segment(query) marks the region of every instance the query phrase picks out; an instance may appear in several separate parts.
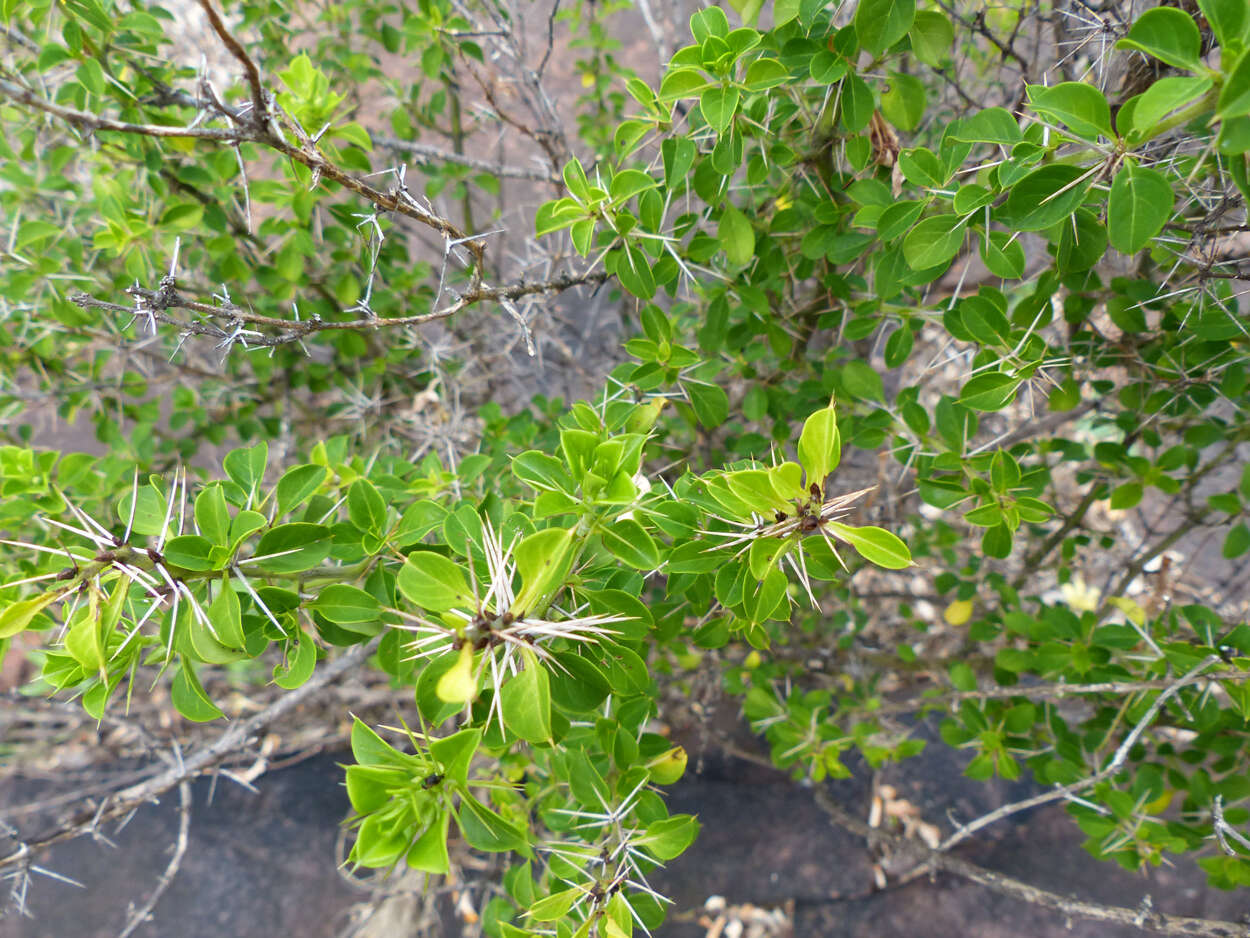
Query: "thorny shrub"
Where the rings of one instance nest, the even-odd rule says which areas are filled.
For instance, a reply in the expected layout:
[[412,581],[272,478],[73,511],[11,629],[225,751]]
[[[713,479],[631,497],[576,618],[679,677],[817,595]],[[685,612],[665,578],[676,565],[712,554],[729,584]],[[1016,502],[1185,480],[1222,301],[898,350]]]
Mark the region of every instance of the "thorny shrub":
[[[693,842],[697,819],[668,813],[661,791],[684,773],[687,755],[656,730],[662,694],[710,663],[783,768],[812,783],[918,753],[915,717],[942,713],[941,739],[969,753],[972,778],[1031,776],[1067,805],[1093,853],[1132,869],[1193,851],[1217,887],[1250,885],[1248,628],[1217,567],[1234,583],[1247,552],[1248,324],[1241,305],[1250,141],[1250,15],[1243,0],[1166,4],[1125,19],[1116,4],[783,0],[698,9],[681,48],[665,49],[658,83],[623,63],[610,3],[551,10],[466,0],[314,5],[260,0],[221,13],[199,0],[213,63],[174,43],[186,25],[165,8],[110,0],[0,0],[0,116],[6,259],[0,274],[0,409],[17,418],[35,397],[91,418],[109,456],[39,450],[16,424],[0,454],[5,584],[0,590],[0,642],[39,635],[37,693],[75,694],[96,718],[158,678],[188,721],[221,718],[206,672],[264,658],[279,688],[299,688],[339,649],[357,646],[416,701],[401,730],[355,724],[346,783],[354,810],[352,864],[446,873],[452,829],[471,847],[515,858],[483,922],[489,934],[626,935],[665,917],[646,875]],[[630,335],[601,390],[580,402],[480,403],[466,430],[413,439],[379,402],[421,398],[442,408],[481,341],[455,325],[488,314],[534,352],[542,296],[595,284],[622,295]],[[542,83],[556,33],[571,33],[583,90],[570,140]],[[516,234],[522,268],[507,275],[485,229],[504,226],[518,182],[551,193]],[[496,125],[527,141],[540,161],[520,167],[465,149]],[[1193,530],[1216,535],[1201,581],[1185,583],[1175,548]],[[219,443],[239,444],[211,471],[196,454]],[[837,472],[844,451],[860,455],[858,475]]]

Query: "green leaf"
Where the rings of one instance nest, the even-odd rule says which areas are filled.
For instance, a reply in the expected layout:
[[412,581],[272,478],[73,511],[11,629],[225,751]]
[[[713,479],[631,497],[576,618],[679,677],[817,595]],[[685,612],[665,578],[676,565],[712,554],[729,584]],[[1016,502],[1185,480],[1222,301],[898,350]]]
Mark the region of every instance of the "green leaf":
[[1124,510],[1136,506],[1141,500],[1143,496],[1143,485],[1139,482],[1128,482],[1119,486],[1113,491],[1109,500],[1111,510]]
[[241,607],[237,594],[231,586],[228,580],[223,579],[217,596],[205,611],[221,644],[232,649],[240,649],[244,647],[245,639],[241,618]]
[[657,569],[660,564],[660,556],[658,548],[650,535],[638,522],[632,519],[619,519],[603,526],[600,533],[605,547],[617,558],[633,568],[649,572]]
[[1137,50],[1153,56],[1163,62],[1178,68],[1194,70],[1201,68],[1201,37],[1198,27],[1190,15],[1178,9],[1170,7],[1157,7],[1146,11],[1133,24],[1126,36],[1116,43],[1116,47]]
[[187,570],[198,571],[206,571],[214,569],[216,565],[212,558],[214,547],[213,542],[199,535],[181,535],[168,540],[162,552],[166,561],[174,566]]
[[381,611],[380,603],[373,595],[349,584],[333,584],[321,590],[311,607],[334,623],[347,626],[378,623]]
[[952,214],[932,216],[921,220],[908,234],[903,242],[904,258],[913,270],[925,271],[948,262],[958,253],[964,243],[966,219]]
[[1157,80],[1137,99],[1131,112],[1131,123],[1134,130],[1143,134],[1148,133],[1174,112],[1205,95],[1214,86],[1210,77],[1166,76]]
[[691,380],[685,380],[680,383],[687,396],[698,420],[704,427],[715,428],[721,426],[728,417],[729,403],[727,393],[720,386],[706,382]]
[[1134,254],[1148,244],[1160,232],[1172,213],[1174,193],[1166,177],[1158,171],[1127,162],[1117,174],[1112,184],[1107,211],[1107,228],[1110,241],[1115,248],[1125,254]]
[[693,842],[701,826],[695,816],[682,814],[661,819],[648,825],[643,835],[635,842],[661,861],[669,861],[682,854]]
[[262,441],[254,446],[232,450],[223,458],[223,467],[228,477],[243,489],[247,496],[247,504],[249,508],[263,479],[267,462],[268,447],[266,442]]
[[682,98],[694,97],[699,95],[713,83],[702,71],[694,68],[684,67],[669,70],[662,81],[658,97],[660,101],[666,102]]
[[1054,251],[1057,269],[1064,274],[1088,270],[1101,260],[1106,252],[1108,240],[1106,230],[1094,213],[1084,208],[1078,208],[1071,218],[1059,225],[1059,239]]
[[857,359],[849,362],[843,367],[841,374],[842,383],[846,390],[852,397],[884,403],[884,392],[881,374],[866,362]]
[[1081,204],[1094,176],[1082,167],[1065,164],[1052,164],[1035,170],[1016,183],[1005,202],[996,213],[998,220],[1007,227],[1021,231],[1039,231],[1050,227],[1067,218]]
[[118,518],[124,523],[129,523],[132,533],[145,536],[154,536],[163,534],[167,509],[167,504],[163,495],[152,485],[138,485],[137,492],[133,489],[125,493],[118,503],[117,512]]
[[1246,553],[1250,548],[1250,528],[1244,523],[1239,523],[1228,531],[1222,546],[1222,556],[1229,559],[1236,558]]
[[851,133],[857,133],[867,127],[871,120],[875,105],[872,91],[868,84],[859,75],[851,74],[843,79],[841,86],[841,120],[844,127]]
[[823,486],[825,479],[840,463],[840,435],[837,425],[835,407],[831,402],[829,406],[813,413],[805,421],[798,445],[798,456],[809,483]]
[[763,5],[763,0],[729,0],[730,5],[739,15],[743,23],[749,26],[754,26],[760,11]]
[[562,587],[574,560],[580,542],[574,530],[555,527],[536,532],[523,539],[517,546],[514,552],[516,567],[521,579],[522,587],[516,598],[514,611],[528,613],[545,607],[551,596]]
[[572,196],[580,203],[586,204],[592,201],[590,190],[590,185],[580,161],[575,157],[565,164],[562,173],[566,187]]
[[249,564],[255,564],[265,571],[276,573],[291,573],[304,571],[320,564],[329,556],[332,545],[332,535],[330,529],[321,525],[305,523],[290,523],[272,528],[261,537]]
[[613,205],[619,205],[636,195],[656,187],[657,183],[649,174],[635,169],[626,169],[614,174],[610,186],[610,197]]
[[411,602],[431,612],[439,613],[457,609],[465,611],[476,611],[476,603],[460,566],[443,555],[428,551],[418,550],[409,554],[396,579],[396,585],[400,593]]
[[404,765],[405,757],[381,738],[375,731],[358,718],[354,718],[350,741],[353,758],[362,765]]
[[560,230],[573,224],[578,221],[587,217],[585,209],[574,200],[567,197],[541,204],[535,216],[535,234],[537,238],[552,232]]
[[516,851],[528,856],[532,853],[527,840],[521,831],[464,790],[461,795],[457,819],[463,837],[471,847],[488,852],[499,852]]
[[977,690],[977,682],[975,674],[970,666],[966,662],[958,661],[951,664],[948,670],[952,685],[960,692],[970,692]]
[[1066,125],[1076,136],[1089,140],[1096,140],[1100,135],[1109,139],[1115,139],[1115,134],[1112,128],[1110,107],[1104,94],[1092,85],[1081,82],[1065,82],[1049,87],[1034,85],[1028,87],[1031,109],[1042,116]]
[[773,618],[784,620],[789,618],[788,579],[783,571],[777,568],[769,569],[756,589],[748,584],[744,592],[743,605],[750,622],[759,624]]
[[196,524],[201,534],[214,544],[222,546],[230,546],[229,532],[231,519],[222,484],[211,485],[200,492],[195,501],[194,512]]
[[287,656],[285,662],[280,662],[274,666],[273,672],[275,683],[283,689],[291,690],[301,686],[313,675],[316,659],[316,643],[306,631],[300,630],[298,638],[294,644],[294,652],[289,644],[286,651]]
[[686,137],[671,137],[664,141],[661,148],[665,171],[665,182],[671,189],[684,182],[694,163],[697,151],[694,142]]
[[406,855],[406,863],[409,868],[436,875],[444,875],[451,869],[447,846],[450,818],[450,814],[440,812],[416,841]]
[[301,505],[312,496],[325,480],[328,474],[326,467],[312,464],[307,464],[294,467],[286,471],[276,485],[276,496],[279,516],[285,515]]
[[837,522],[825,522],[825,529],[836,538],[849,544],[867,560],[875,565],[888,569],[903,569],[912,565],[912,557],[904,542],[893,533],[875,526],[853,527]]
[[744,214],[732,205],[727,205],[722,212],[717,231],[717,236],[730,262],[738,267],[752,262],[755,249],[755,233],[751,223]]
[[841,80],[847,73],[849,69],[847,60],[830,49],[821,49],[811,59],[808,66],[808,70],[813,80],[821,84],[829,85]]
[[855,30],[861,47],[876,55],[880,54],[900,40],[911,30],[916,13],[915,0],[860,0],[854,19]]
[[440,674],[434,689],[439,700],[449,705],[458,707],[472,702],[477,697],[477,676],[474,671],[475,657],[473,645],[466,640],[461,646],[459,652],[454,656],[452,665]]
[[449,736],[430,741],[430,753],[437,762],[446,779],[455,785],[460,786],[467,784],[467,776],[472,759],[481,741],[482,729],[470,728],[461,730]]
[[[770,472],[762,469],[746,469],[726,473],[720,478],[727,484],[732,495],[753,512],[766,516],[788,507],[786,499],[777,492],[773,485]],[[718,492],[712,491],[713,497],[717,497]]]
[[926,108],[926,95],[923,83],[913,76],[890,71],[888,89],[882,96],[881,110],[885,117],[895,126],[905,130],[913,130],[918,126]]
[[984,109],[969,117],[957,122],[948,133],[948,137],[953,140],[972,143],[991,143],[1006,146],[1012,146],[1023,139],[1023,135],[1015,117],[1004,108],[996,106]]
[[[1246,49],[1233,67],[1224,83],[1224,88],[1220,90],[1220,98],[1216,106],[1219,115],[1227,121],[1250,113],[1250,49]],[[1238,146],[1238,150],[1245,150],[1244,146]]]
[[574,901],[585,895],[584,890],[577,887],[553,893],[535,902],[528,910],[526,914],[535,921],[541,922],[556,921],[564,918]]
[[1000,372],[988,372],[974,377],[964,384],[958,402],[972,409],[985,412],[1000,410],[1012,401],[1021,382],[1019,378]]
[[571,493],[577,488],[560,459],[536,450],[532,450],[521,453],[512,460],[512,470],[517,479],[540,491],[559,491]]
[[929,189],[939,189],[945,186],[948,175],[940,160],[927,148],[920,147],[901,151],[898,158],[898,167],[906,179],[914,185]]
[[1199,8],[1206,19],[1220,45],[1226,48],[1234,43],[1244,38],[1247,22],[1247,6],[1244,0],[1197,0]]
[[891,241],[908,231],[915,223],[924,209],[925,203],[919,200],[906,200],[892,203],[884,209],[877,221],[877,230],[879,238],[884,242]]
[[954,40],[954,30],[950,21],[942,12],[926,10],[916,12],[914,21],[910,31],[912,52],[920,61],[934,68],[940,68],[949,60]]
[[981,258],[993,275],[1005,279],[1016,279],[1023,276],[1026,260],[1023,248],[1018,239],[1006,232],[998,231],[990,231],[987,237],[977,238]]
[[799,16],[800,10],[800,0],[776,0],[774,8],[774,26],[779,27],[789,22]]
[[526,668],[505,683],[500,691],[503,722],[510,732],[532,744],[552,743],[550,683],[548,675],[533,652],[525,649]]
[[49,222],[36,219],[32,219],[23,222],[18,230],[13,249],[17,251],[43,240],[57,237],[63,233],[63,229]]
[[198,679],[190,662],[184,659],[174,678],[171,689],[171,700],[176,710],[185,718],[193,722],[205,722],[225,716],[208,696]]
[[760,91],[787,83],[790,79],[789,70],[776,59],[768,58],[759,58],[752,62],[747,70],[744,82],[749,91]]
[[351,524],[364,533],[380,537],[385,533],[387,513],[385,500],[368,479],[357,479],[349,488],[347,494],[348,515]]
[[626,241],[620,252],[610,256],[614,257],[615,265],[613,270],[616,274],[622,286],[632,294],[640,299],[649,300],[655,295],[656,285],[651,264],[645,252],[631,241]]
[[81,616],[68,630],[64,640],[65,649],[82,667],[87,672],[99,671],[103,677],[105,664],[104,651],[100,643],[101,636],[98,624],[92,615]]
[[707,123],[719,134],[724,133],[731,123],[737,110],[740,99],[740,91],[735,87],[714,86],[702,92],[700,99],[700,109]]

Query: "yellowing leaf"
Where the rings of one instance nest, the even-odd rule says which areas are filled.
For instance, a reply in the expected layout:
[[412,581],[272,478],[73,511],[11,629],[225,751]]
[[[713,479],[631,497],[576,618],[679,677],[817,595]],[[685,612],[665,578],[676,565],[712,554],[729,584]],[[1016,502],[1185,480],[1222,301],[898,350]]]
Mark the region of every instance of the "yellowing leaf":
[[943,618],[946,623],[952,626],[959,626],[968,622],[973,612],[974,604],[971,600],[956,600],[948,605],[943,613]]
[[436,689],[437,696],[446,703],[465,704],[471,702],[476,696],[476,680],[473,672],[474,654],[471,644],[467,643],[462,646],[458,660],[439,680]]

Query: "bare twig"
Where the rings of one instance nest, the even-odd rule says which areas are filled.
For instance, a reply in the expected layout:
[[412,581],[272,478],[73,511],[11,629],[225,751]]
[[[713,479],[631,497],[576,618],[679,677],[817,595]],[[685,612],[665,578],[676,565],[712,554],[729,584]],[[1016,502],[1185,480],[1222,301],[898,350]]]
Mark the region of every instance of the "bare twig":
[[[545,281],[523,282],[501,287],[487,287],[479,284],[458,295],[445,307],[426,313],[403,317],[367,317],[341,321],[326,321],[316,317],[300,320],[290,320],[261,315],[231,303],[216,305],[185,299],[176,293],[133,288],[128,291],[145,302],[144,315],[192,334],[228,340],[237,335],[240,323],[275,331],[276,335],[265,335],[250,329],[242,341],[251,346],[268,347],[289,344],[323,331],[345,331],[411,327],[449,318],[469,307],[484,302],[506,302],[533,295],[558,293],[578,286],[603,282],[609,276],[604,270],[574,275],[562,275]],[[77,305],[131,315],[135,314],[135,308],[102,300],[83,293],[75,293],[68,298]],[[178,308],[224,320],[225,326],[195,321],[183,321],[168,315],[164,310]]]
[[[1018,697],[1047,700],[1094,694],[1132,694],[1146,691],[1167,689],[1175,683],[1175,678],[1149,680],[1106,682],[1086,684],[1055,684],[1021,685],[969,691],[953,691],[927,697],[918,697],[896,702],[886,702],[871,708],[871,713],[883,715],[909,713],[931,706],[952,706],[967,700],[1008,699]],[[1250,680],[1250,672],[1228,670],[1202,675],[1202,679],[1217,682],[1224,680]]]
[[251,93],[253,108],[253,120],[258,127],[266,127],[269,116],[269,110],[258,67],[243,46],[227,27],[213,4],[212,0],[198,0],[199,5],[204,11],[214,31],[228,50],[243,67]]
[[98,809],[79,812],[69,823],[54,831],[22,844],[12,853],[0,858],[0,870],[26,862],[31,855],[64,841],[89,833],[104,821],[127,814],[146,802],[152,801],[176,786],[203,773],[239,750],[257,733],[302,703],[328,684],[359,667],[375,652],[379,637],[351,650],[317,670],[306,683],[280,697],[261,711],[228,727],[215,741],[182,761],[147,779],[104,799]]
[[172,883],[177,873],[187,848],[191,813],[191,790],[189,782],[185,780],[178,784],[180,800],[179,829],[172,856],[151,894],[144,904],[130,915],[118,938],[128,938],[138,928],[148,920],[157,903]]
[[232,143],[242,139],[251,139],[236,129],[142,124],[116,120],[56,104],[20,84],[0,77],[0,93],[18,103],[26,105],[80,127],[95,131],[109,131],[153,137],[202,139]]
[[1151,904],[1144,901],[1138,909],[1105,905],[1059,895],[926,846],[923,842],[869,826],[867,822],[843,809],[822,785],[814,789],[815,802],[838,826],[871,842],[887,844],[899,854],[913,859],[917,865],[912,875],[928,870],[941,870],[981,884],[1001,894],[1069,916],[1132,926],[1160,934],[1204,938],[1248,938],[1250,929],[1233,922],[1169,915],[1153,911]]
[[547,171],[504,165],[459,154],[428,145],[374,133],[371,138],[376,145],[412,156],[420,163],[449,163],[493,174],[501,177],[523,179],[546,182],[556,185],[562,185],[562,178],[555,174]]

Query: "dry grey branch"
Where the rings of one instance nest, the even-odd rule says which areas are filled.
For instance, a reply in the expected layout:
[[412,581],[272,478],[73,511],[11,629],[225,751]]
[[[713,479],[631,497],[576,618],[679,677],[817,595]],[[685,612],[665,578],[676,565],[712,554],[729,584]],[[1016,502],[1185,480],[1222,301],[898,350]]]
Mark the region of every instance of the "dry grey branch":
[[1069,916],[1135,927],[1158,934],[1207,938],[1248,938],[1250,929],[1235,922],[1168,915],[1154,911],[1147,897],[1138,909],[1107,905],[1059,895],[943,852],[929,848],[920,841],[869,826],[867,822],[851,814],[838,804],[823,786],[814,789],[815,801],[834,823],[853,834],[871,842],[888,844],[894,851],[913,860],[916,866],[908,878],[913,878],[927,870],[939,870],[973,881],[994,891],[1031,904],[1054,910]]
[[253,715],[230,726],[213,742],[172,767],[103,799],[97,809],[81,811],[65,826],[24,843],[15,851],[0,859],[0,871],[27,862],[31,856],[56,844],[92,832],[104,821],[123,816],[188,780],[197,776],[239,751],[254,735],[340,677],[351,673],[367,660],[377,648],[380,637],[355,648],[317,669],[312,677],[297,689],[285,692],[271,704]]
[[149,920],[152,911],[172,883],[179,869],[187,848],[191,814],[191,790],[189,782],[184,780],[178,785],[180,801],[179,814],[179,828],[171,858],[148,899],[128,917],[127,923],[119,933],[117,938],[128,938],[143,924]]

